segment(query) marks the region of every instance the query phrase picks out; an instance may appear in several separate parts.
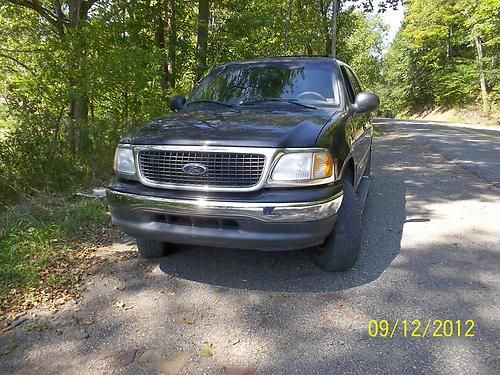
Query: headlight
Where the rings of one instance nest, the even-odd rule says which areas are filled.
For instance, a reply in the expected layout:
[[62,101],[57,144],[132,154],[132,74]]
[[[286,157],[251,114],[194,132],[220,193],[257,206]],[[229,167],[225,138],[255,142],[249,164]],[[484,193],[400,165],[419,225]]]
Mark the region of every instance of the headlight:
[[116,150],[114,164],[114,168],[117,174],[134,175],[136,171],[135,166],[133,151],[130,147],[119,146]]
[[332,176],[333,168],[332,160],[329,152],[323,151],[316,152],[300,152],[284,154],[278,161],[275,166],[272,173],[271,178],[272,181],[281,182],[298,182],[328,178]]

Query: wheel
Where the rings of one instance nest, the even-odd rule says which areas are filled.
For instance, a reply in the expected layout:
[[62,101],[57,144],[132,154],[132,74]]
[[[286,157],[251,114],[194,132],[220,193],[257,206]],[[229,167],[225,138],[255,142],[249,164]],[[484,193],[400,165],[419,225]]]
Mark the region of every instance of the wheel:
[[142,239],[136,238],[139,253],[145,258],[156,258],[164,256],[167,254],[167,244],[162,242],[148,239]]
[[361,245],[361,211],[357,196],[351,183],[342,179],[343,191],[343,198],[341,206],[338,213],[336,223],[330,235],[325,241],[323,245],[319,246],[315,259],[317,264],[326,271],[333,272],[346,271],[352,268],[357,260]]

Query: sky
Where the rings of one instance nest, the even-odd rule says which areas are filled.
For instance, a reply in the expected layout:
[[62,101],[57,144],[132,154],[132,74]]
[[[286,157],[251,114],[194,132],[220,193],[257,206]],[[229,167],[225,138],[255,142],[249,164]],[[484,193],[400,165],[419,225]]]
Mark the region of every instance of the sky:
[[404,14],[404,8],[400,5],[397,10],[389,9],[384,12],[380,14],[384,22],[389,25],[390,28],[387,34],[386,39],[386,46],[388,46],[395,36],[400,27]]
[[[389,26],[389,30],[385,36],[384,45],[386,50],[391,43],[400,27],[403,19],[404,13],[404,9],[402,5],[399,5],[398,9],[394,11],[391,7],[381,14],[380,15],[383,21]],[[373,0],[374,10],[373,14],[377,14],[378,4],[383,0]],[[347,0],[345,4],[347,6],[359,3],[359,1],[353,0]]]

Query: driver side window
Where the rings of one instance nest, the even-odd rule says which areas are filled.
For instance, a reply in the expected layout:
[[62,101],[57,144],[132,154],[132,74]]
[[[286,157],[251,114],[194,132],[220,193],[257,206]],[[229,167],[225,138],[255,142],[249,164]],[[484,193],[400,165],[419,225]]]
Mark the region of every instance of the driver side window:
[[340,67],[345,84],[349,98],[350,102],[353,103],[354,103],[355,96],[353,88],[347,74],[346,70],[344,66],[342,66]]
[[363,91],[360,84],[358,80],[354,74],[351,69],[347,68],[346,70],[352,87],[354,91],[355,96],[359,93]]
[[341,70],[346,86],[346,90],[347,88],[349,98],[351,103],[354,103],[356,95],[362,91],[360,84],[353,72],[348,68],[344,66],[341,66]]

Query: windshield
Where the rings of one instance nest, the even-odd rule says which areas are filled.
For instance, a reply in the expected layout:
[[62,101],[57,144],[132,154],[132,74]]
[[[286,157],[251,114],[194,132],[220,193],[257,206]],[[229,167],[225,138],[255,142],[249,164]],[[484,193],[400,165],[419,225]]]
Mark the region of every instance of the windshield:
[[193,93],[187,104],[212,102],[225,105],[237,106],[254,105],[271,102],[281,102],[293,104],[302,103],[304,107],[313,108],[320,105],[338,105],[338,97],[335,70],[331,64],[312,62],[302,62],[291,64],[281,63],[246,63],[226,65],[215,70],[204,79]]

